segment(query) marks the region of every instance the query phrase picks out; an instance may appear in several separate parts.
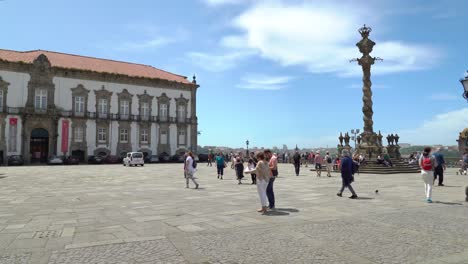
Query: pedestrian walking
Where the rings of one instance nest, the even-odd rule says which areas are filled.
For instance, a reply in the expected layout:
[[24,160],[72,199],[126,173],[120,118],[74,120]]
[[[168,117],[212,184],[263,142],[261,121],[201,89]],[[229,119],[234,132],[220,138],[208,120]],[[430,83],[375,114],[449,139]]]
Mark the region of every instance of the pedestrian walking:
[[436,161],[437,165],[434,169],[434,183],[437,178],[438,178],[438,186],[444,186],[443,182],[444,178],[444,171],[446,170],[446,166],[444,158],[444,156],[441,152],[441,148],[437,148],[434,154],[433,155]]
[[348,188],[349,190],[352,194],[353,195],[348,198],[352,199],[356,199],[358,197],[351,185],[351,184],[354,180],[354,175],[353,177],[354,171],[353,161],[350,157],[350,153],[346,149],[342,151],[341,168],[342,186],[340,190],[337,194],[337,196],[342,197],[342,194],[345,188]]
[[298,151],[295,151],[295,154],[293,155],[293,159],[295,170],[296,176],[299,176],[300,168],[301,157]]
[[193,154],[190,150],[187,154],[187,157],[185,161],[185,166],[186,184],[186,188],[189,188],[189,180],[193,180],[192,181],[195,185],[195,189],[198,189],[199,185],[196,180],[195,174],[196,170],[196,164],[194,160]]
[[212,164],[213,155],[214,154],[210,153],[208,155],[208,161],[207,166],[210,166],[211,168]]
[[431,151],[431,147],[425,147],[422,155],[418,162],[419,165],[421,169],[421,175],[425,185],[425,190],[426,202],[431,203],[432,203],[432,191],[434,183],[434,170],[437,166],[437,162],[435,157],[430,155]]
[[238,184],[242,184],[242,182],[241,181],[244,176],[243,177],[244,167],[241,157],[237,157],[235,163],[235,169],[238,182]]
[[319,151],[317,151],[315,156],[314,163],[315,163],[316,175],[317,177],[321,177],[321,172],[323,161],[323,157],[321,156]]
[[328,151],[327,151],[325,156],[324,159],[326,165],[327,173],[327,177],[331,177],[331,172],[333,168],[333,165],[332,158]]
[[[250,170],[254,170],[258,162],[258,161],[255,157],[255,155],[253,151],[252,153],[251,151],[250,156],[248,163],[248,169]],[[256,184],[256,175],[255,173],[251,173],[252,184]]]
[[226,166],[225,158],[224,157],[222,153],[219,153],[216,157],[215,159],[217,168],[217,173],[218,179],[223,179],[223,175],[224,169]]
[[272,209],[275,209],[275,199],[274,188],[273,188],[276,177],[278,177],[277,157],[276,152],[272,154],[271,150],[268,149],[264,151],[265,157],[265,158],[268,162],[268,164],[270,171],[270,177],[266,192],[269,204],[268,208]]
[[258,152],[260,153],[257,153],[256,157],[258,161],[256,166],[254,170],[253,171],[249,171],[246,173],[254,173],[258,176],[256,176],[257,182],[257,192],[258,192],[261,204],[261,209],[257,209],[257,211],[263,213],[263,214],[267,212],[267,207],[268,209],[267,202],[267,198],[266,191],[268,184],[270,176],[270,170],[268,164],[265,159],[265,154],[262,152]]

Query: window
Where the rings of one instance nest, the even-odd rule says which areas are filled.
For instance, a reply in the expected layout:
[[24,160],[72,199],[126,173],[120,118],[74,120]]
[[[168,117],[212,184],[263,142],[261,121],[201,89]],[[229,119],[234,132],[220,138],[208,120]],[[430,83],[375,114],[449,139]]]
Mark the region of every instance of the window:
[[107,116],[108,108],[108,104],[107,99],[103,98],[100,98],[98,102],[98,110],[97,110],[100,117],[105,117]]
[[180,145],[184,145],[185,143],[185,130],[186,129],[183,128],[179,129],[178,136],[179,134],[179,143]]
[[129,101],[125,100],[122,100],[120,106],[120,114],[122,118],[127,119],[128,119],[129,113]]
[[0,112],[3,112],[4,110],[4,103],[3,105],[4,101],[4,95],[3,90],[0,90]]
[[149,116],[149,104],[147,102],[143,102],[141,106],[141,116],[143,120],[148,120]]
[[42,110],[46,110],[47,108],[47,90],[43,89],[36,89],[35,92],[35,109]]
[[161,139],[160,137],[161,144],[167,144],[167,131],[165,130],[161,130]]
[[75,114],[80,115],[80,116],[84,115],[84,108],[85,98],[81,96],[77,96],[76,98],[75,96]]
[[98,128],[98,141],[99,143],[103,143],[107,141],[107,129],[105,128]]
[[120,142],[125,143],[129,142],[128,141],[128,129],[121,129],[120,132]]
[[167,106],[167,104],[161,104],[160,107],[160,114],[161,120],[165,121],[166,120],[167,120],[168,111]]
[[75,127],[74,130],[74,141],[77,142],[83,142],[83,140],[84,132],[83,127]]
[[178,115],[179,121],[183,122],[185,119],[185,106],[183,105],[179,105],[178,108]]
[[142,129],[141,132],[141,143],[148,143],[148,129]]

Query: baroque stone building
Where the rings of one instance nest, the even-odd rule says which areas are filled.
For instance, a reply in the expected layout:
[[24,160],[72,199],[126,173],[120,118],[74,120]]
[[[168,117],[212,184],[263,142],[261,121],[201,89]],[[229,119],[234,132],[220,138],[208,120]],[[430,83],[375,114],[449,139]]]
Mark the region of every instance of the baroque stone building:
[[27,163],[36,161],[43,162],[50,155],[66,156],[75,155],[84,160],[93,155],[119,155],[124,152],[133,151],[141,151],[148,155],[166,154],[171,155],[187,150],[196,150],[197,138],[196,95],[198,86],[194,77],[192,82],[185,77],[145,65],[39,50],[22,52],[7,50],[0,50],[0,126],[0,153],[4,163],[10,155],[22,155]]

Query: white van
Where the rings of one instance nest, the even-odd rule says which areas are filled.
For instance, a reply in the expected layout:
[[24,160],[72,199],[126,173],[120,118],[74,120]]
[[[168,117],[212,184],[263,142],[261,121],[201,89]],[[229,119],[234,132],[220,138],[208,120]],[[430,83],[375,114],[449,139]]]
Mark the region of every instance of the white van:
[[144,166],[144,156],[142,152],[128,152],[123,160],[123,166],[130,166],[134,165],[137,166],[139,165]]

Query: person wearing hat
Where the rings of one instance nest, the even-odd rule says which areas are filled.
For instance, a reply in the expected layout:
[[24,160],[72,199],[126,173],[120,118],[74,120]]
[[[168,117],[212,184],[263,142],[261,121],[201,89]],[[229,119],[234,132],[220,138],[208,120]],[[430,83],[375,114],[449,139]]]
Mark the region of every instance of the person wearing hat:
[[319,151],[317,151],[315,157],[315,167],[317,175],[317,177],[321,177],[321,172],[323,161],[323,157],[321,156]]
[[351,185],[351,184],[354,180],[353,173],[354,175],[354,170],[353,161],[350,157],[350,154],[348,150],[344,149],[342,152],[341,166],[340,164],[341,169],[342,185],[342,186],[340,190],[337,194],[337,196],[342,197],[342,194],[345,188],[347,187],[352,194],[352,196],[348,198],[352,199],[356,199],[358,197]]
[[330,177],[331,177],[331,173],[333,165],[332,158],[328,151],[327,151],[325,156],[324,159],[326,166],[327,172],[327,176]]

